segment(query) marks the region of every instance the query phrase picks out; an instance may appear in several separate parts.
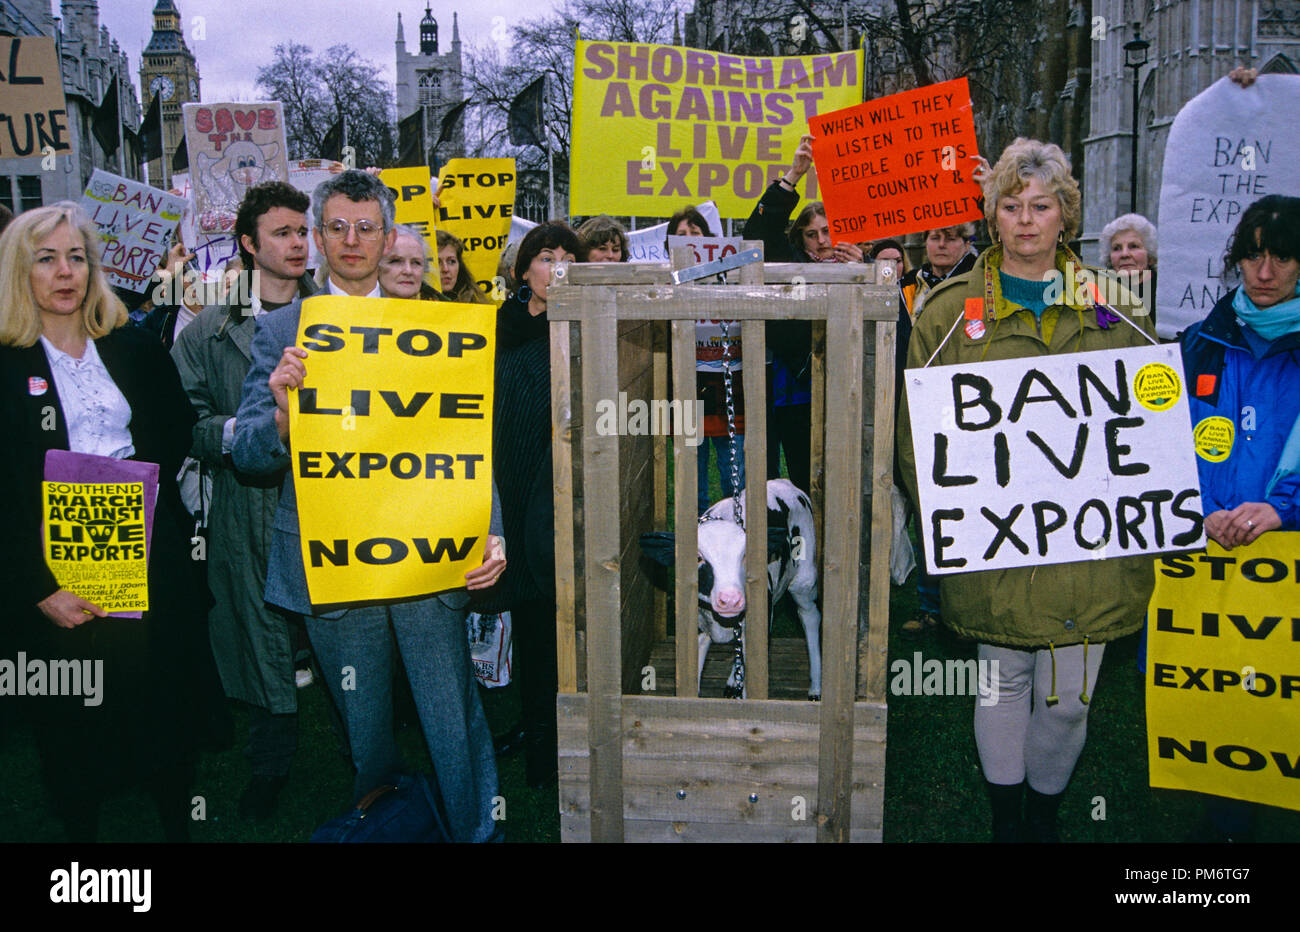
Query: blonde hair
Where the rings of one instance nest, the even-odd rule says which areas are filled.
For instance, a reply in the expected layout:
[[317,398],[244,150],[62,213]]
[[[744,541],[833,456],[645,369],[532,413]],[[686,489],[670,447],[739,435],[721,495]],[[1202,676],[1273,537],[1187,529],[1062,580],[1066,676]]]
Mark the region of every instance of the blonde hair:
[[1036,178],[1057,198],[1061,210],[1064,238],[1067,242],[1077,235],[1081,218],[1081,196],[1078,184],[1071,174],[1069,161],[1059,146],[1018,136],[1003,152],[982,185],[985,199],[985,216],[990,228],[990,235],[997,241],[996,213],[1002,197],[1019,195],[1024,189],[1029,179]]
[[81,309],[82,326],[88,338],[96,339],[127,323],[128,314],[122,301],[114,294],[103,272],[98,231],[80,206],[70,201],[62,201],[50,206],[29,210],[17,216],[0,237],[0,282],[5,287],[4,300],[0,304],[0,345],[27,347],[34,345],[42,333],[41,317],[29,282],[36,249],[63,223],[67,223],[82,236],[88,268],[87,286]]

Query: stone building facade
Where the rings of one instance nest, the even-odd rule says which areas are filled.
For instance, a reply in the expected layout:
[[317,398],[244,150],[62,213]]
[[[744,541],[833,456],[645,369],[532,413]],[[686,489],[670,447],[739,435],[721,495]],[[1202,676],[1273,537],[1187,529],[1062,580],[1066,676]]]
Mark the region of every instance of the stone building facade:
[[156,92],[162,94],[161,111],[163,125],[162,160],[150,160],[148,167],[149,179],[159,187],[172,175],[172,159],[184,136],[181,104],[200,101],[200,78],[195,57],[186,45],[182,17],[173,0],[158,0],[152,12],[154,24],[150,42],[143,51],[140,72],[140,94],[148,109]]
[[[125,131],[138,131],[142,111],[130,78],[128,57],[100,23],[97,0],[62,0],[59,18],[55,17],[51,0],[0,0],[0,34],[49,36],[58,39],[72,152],[56,156],[53,170],[44,170],[41,156],[0,161],[0,202],[16,212],[62,200],[79,200],[95,167],[137,179],[142,178]],[[116,73],[118,77],[119,110],[125,127],[123,134],[124,143],[112,156],[108,156],[91,131],[94,115]]]
[[1096,241],[1101,230],[1112,218],[1129,211],[1133,116],[1132,91],[1133,69],[1125,66],[1123,44],[1133,38],[1136,23],[1143,39],[1149,40],[1148,64],[1139,71],[1137,211],[1159,225],[1157,214],[1165,148],[1171,125],[1181,106],[1240,64],[1269,73],[1297,73],[1300,69],[1300,0],[1093,0],[1093,16],[1105,20],[1106,38],[1092,41],[1091,131],[1085,142],[1086,159],[1084,211],[1085,259],[1098,260]]
[[[419,35],[417,51],[407,52],[401,15],[398,13],[396,41],[396,109],[399,122],[423,107],[424,113],[425,138],[423,150],[426,154],[437,140],[443,116],[463,99],[461,44],[456,12],[452,12],[452,30],[449,50],[439,53],[438,26],[430,7],[426,5],[425,13],[419,24]],[[460,121],[450,142],[443,145],[436,154],[441,162],[465,154],[464,121]]]

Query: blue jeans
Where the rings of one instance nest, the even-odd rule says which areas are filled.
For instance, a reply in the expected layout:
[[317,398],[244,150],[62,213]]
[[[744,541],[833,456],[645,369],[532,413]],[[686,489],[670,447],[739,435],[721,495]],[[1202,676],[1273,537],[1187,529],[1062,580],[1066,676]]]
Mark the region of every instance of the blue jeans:
[[730,441],[727,436],[706,438],[698,451],[697,462],[698,493],[697,500],[699,513],[703,514],[713,503],[709,492],[709,476],[710,446],[716,450],[716,458],[721,478],[721,486],[724,498],[732,496],[738,488],[743,489],[745,485],[744,434],[736,433],[736,465],[738,472],[739,487],[733,485],[730,449]]
[[448,818],[452,839],[458,842],[481,842],[490,839],[495,827],[491,817],[492,799],[497,791],[497,774],[491,733],[479,698],[469,656],[464,609],[451,609],[434,597],[416,601],[351,609],[338,619],[304,617],[324,678],[345,722],[355,768],[354,804],[392,773],[405,770],[394,739],[392,681],[396,669],[394,647],[400,650]]
[[939,584],[937,580],[926,572],[923,556],[917,567],[916,589],[918,598],[918,607],[920,611],[929,613],[936,616],[940,615],[940,605]]

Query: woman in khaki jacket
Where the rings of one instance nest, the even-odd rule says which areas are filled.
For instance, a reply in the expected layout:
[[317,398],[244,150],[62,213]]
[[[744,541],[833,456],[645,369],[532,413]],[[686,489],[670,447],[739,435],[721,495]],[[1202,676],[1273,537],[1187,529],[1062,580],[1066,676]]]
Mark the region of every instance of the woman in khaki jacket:
[[[942,623],[978,642],[979,662],[996,661],[996,704],[976,704],[975,742],[992,801],[994,841],[1056,841],[1056,812],[1085,741],[1088,708],[1106,642],[1140,630],[1153,583],[1151,557],[1130,557],[952,574],[941,576]],[[1022,138],[1009,145],[992,170],[982,165],[975,177],[982,182],[992,245],[969,272],[940,284],[927,299],[926,312],[916,320],[909,347],[908,368],[1148,345],[1147,320],[1126,297],[1109,308],[1074,305],[1075,294],[1060,298],[1048,287],[1054,269],[1062,272],[1068,282],[1081,263],[1065,244],[1078,232],[1081,195],[1060,147]],[[898,447],[904,481],[916,501],[915,457],[906,403],[899,418]]]

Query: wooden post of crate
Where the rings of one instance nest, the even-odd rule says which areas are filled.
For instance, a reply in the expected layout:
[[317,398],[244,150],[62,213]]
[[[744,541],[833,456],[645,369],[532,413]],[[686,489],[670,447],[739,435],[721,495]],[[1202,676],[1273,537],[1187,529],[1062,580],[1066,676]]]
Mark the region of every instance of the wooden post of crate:
[[[620,567],[619,514],[604,505],[619,500],[618,472],[619,436],[603,436],[594,428],[594,417],[585,416],[583,436],[583,475],[585,494],[585,574],[588,627],[588,680],[592,842],[623,841],[622,790],[622,668],[620,610]],[[582,324],[583,392],[586,401],[617,398],[617,324],[614,300],[593,295],[587,303],[589,312]]]

